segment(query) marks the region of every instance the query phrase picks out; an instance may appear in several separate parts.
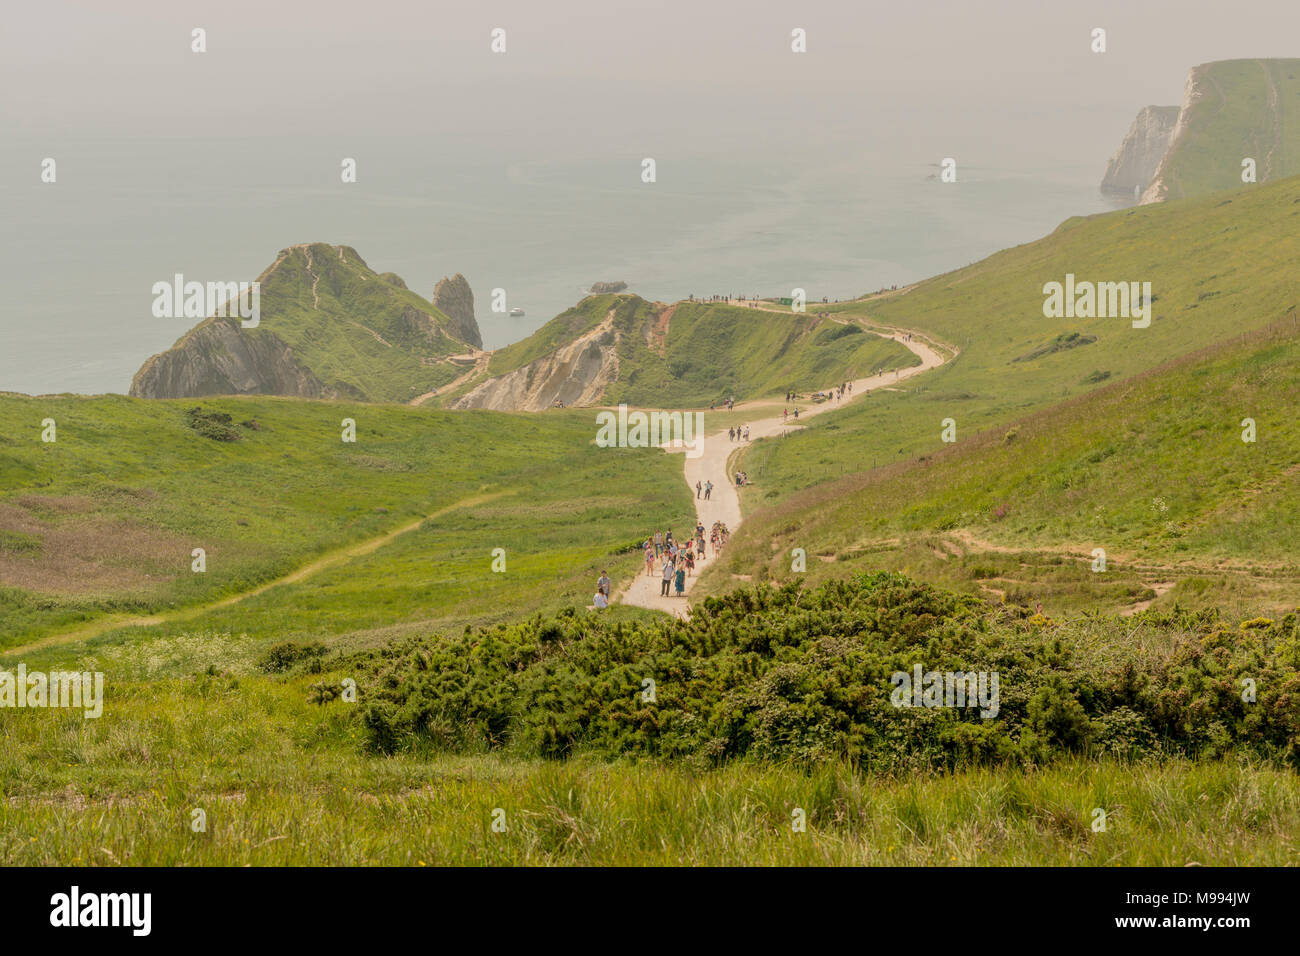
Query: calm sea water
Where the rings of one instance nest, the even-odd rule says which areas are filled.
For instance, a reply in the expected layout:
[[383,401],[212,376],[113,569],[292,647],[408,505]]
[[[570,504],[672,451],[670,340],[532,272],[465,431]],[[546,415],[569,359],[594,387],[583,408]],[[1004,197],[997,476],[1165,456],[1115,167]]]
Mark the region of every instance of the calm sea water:
[[[252,280],[285,246],[310,240],[352,245],[376,271],[394,271],[427,298],[441,276],[463,272],[471,283],[486,347],[515,342],[578,300],[593,280],[623,280],[644,297],[668,301],[711,293],[785,295],[798,285],[813,298],[844,298],[943,272],[1048,233],[1063,219],[1113,207],[1097,190],[1100,169],[962,165],[957,184],[940,184],[933,165],[818,148],[770,159],[753,150],[710,156],[706,145],[681,159],[659,160],[657,183],[641,183],[639,154],[570,161],[531,157],[524,146],[469,158],[442,155],[434,145],[397,141],[367,144],[356,185],[341,185],[337,157],[351,152],[326,142],[277,143],[232,139],[179,146],[161,140],[65,141],[57,144],[58,184],[39,183],[39,158],[51,151],[50,143],[11,143],[4,153],[0,190],[5,222],[0,240],[6,303],[0,319],[0,389],[35,394],[125,392],[140,363],[180,338],[193,321],[152,317],[150,287],[178,272],[197,280]],[[523,319],[493,314],[488,307],[491,288],[506,288],[509,305],[526,310]]]

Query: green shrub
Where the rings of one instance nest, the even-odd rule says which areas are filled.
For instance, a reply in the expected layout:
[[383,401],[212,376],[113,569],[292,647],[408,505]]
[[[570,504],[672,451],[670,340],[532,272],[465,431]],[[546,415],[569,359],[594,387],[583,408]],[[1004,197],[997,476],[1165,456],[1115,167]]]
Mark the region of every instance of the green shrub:
[[[1300,644],[1295,616],[1242,630],[1223,626],[1216,614],[1174,609],[1107,621],[1094,617],[1064,627],[1015,605],[996,608],[886,572],[803,588],[756,586],[700,602],[689,620],[627,620],[567,611],[465,632],[461,637],[417,636],[356,658],[365,705],[359,710],[365,747],[377,753],[423,748],[457,752],[503,749],[522,755],[562,758],[581,752],[607,757],[661,758],[706,767],[737,759],[818,764],[842,759],[887,772],[1011,763],[1039,764],[1080,752],[1135,756],[1164,752],[1191,755],[1236,750],[1293,762],[1300,748]],[[999,673],[998,713],[983,718],[978,708],[894,706],[892,676],[918,664],[926,671]],[[1135,645],[1122,639],[1137,623],[1165,634],[1168,640]],[[1254,679],[1258,701],[1243,702],[1240,681]]]
[[303,645],[292,642],[285,642],[274,645],[260,660],[257,665],[261,670],[270,673],[282,672],[302,661],[310,659],[317,659],[326,652],[326,647],[319,643]]

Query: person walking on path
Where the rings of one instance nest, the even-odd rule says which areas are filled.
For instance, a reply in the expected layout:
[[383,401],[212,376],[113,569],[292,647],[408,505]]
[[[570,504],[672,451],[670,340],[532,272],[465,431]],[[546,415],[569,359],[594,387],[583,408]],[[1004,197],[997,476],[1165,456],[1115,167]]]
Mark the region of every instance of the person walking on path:
[[679,567],[675,572],[675,585],[676,595],[680,597],[684,595],[686,571],[684,567]]
[[657,558],[662,552],[664,539],[662,531],[656,531],[654,535],[654,549]]
[[669,591],[670,585],[673,579],[674,571],[671,561],[666,558],[663,563],[661,589],[660,596],[669,596]]
[[656,556],[653,546],[650,541],[647,541],[644,554],[645,558],[646,573],[647,577],[652,575]]
[[705,482],[704,491],[704,500],[710,500],[711,493],[713,486],[712,482],[710,480]]
[[702,492],[702,482],[697,480],[696,487],[697,495],[697,499],[701,498]]
[[750,430],[747,424],[744,429],[744,441],[748,442],[750,438]]

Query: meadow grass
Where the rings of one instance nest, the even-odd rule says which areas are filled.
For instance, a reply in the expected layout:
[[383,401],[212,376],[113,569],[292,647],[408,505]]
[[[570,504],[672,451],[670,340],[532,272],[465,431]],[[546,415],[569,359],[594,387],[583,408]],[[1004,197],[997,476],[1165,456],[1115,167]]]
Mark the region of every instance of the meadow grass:
[[[963,437],[942,451],[819,486],[753,515],[731,544],[705,590],[726,590],[731,574],[748,573],[783,581],[791,577],[789,555],[795,546],[823,559],[809,561],[809,580],[844,574],[866,562],[1030,605],[1040,599],[1051,612],[1120,609],[1157,597],[1150,584],[1162,585],[1160,603],[1219,607],[1233,611],[1294,609],[1300,602],[1300,565],[1293,545],[1300,528],[1294,508],[1300,441],[1290,423],[1300,391],[1300,351],[1292,319],[1265,330],[1017,420],[1009,426]],[[1106,574],[1093,572],[1095,548],[1107,551]],[[1244,417],[1255,422],[1256,442],[1242,441]]]
[[[221,398],[197,402],[202,408],[230,414],[241,437],[230,443],[204,438],[186,424],[184,410],[196,402],[97,398],[0,396],[0,528],[0,572],[8,586],[0,590],[0,651],[117,615],[166,614],[211,604],[265,584],[320,558],[440,514],[373,553],[332,569],[281,605],[282,617],[264,625],[314,629],[313,602],[330,596],[365,625],[416,613],[442,617],[462,599],[475,599],[470,615],[499,614],[554,600],[590,599],[574,576],[593,578],[604,558],[622,553],[654,527],[691,514],[678,460],[656,449],[596,448],[594,412],[568,411],[535,416],[264,398]],[[340,441],[343,418],[356,420],[357,443]],[[41,420],[57,422],[57,442],[41,443]],[[505,548],[507,573],[491,573],[494,548]],[[207,571],[190,570],[194,547],[205,548]],[[274,589],[256,600],[269,607],[281,598]]]
[[[1294,255],[1300,211],[1300,178],[1232,196],[1164,204],[1069,221],[1049,237],[900,292],[830,308],[872,323],[919,329],[962,346],[957,358],[893,391],[878,390],[788,436],[745,449],[742,461],[754,484],[741,493],[747,520],[720,564],[702,582],[707,593],[727,591],[738,575],[786,581],[794,546],[807,550],[811,579],[847,572],[842,562],[867,562],[1004,599],[1043,604],[1054,612],[1130,608],[1147,601],[1275,610],[1300,603],[1300,570],[1295,561],[1294,467],[1299,452],[1290,423],[1297,398],[1295,286],[1279,255]],[[1041,285],[1068,272],[1099,280],[1150,277],[1156,300],[1151,328],[1134,330],[1125,319],[1051,320],[1043,319]],[[1108,577],[1091,574],[1092,550],[1108,551]],[[1244,418],[1254,418],[1260,439],[1241,442]],[[956,443],[941,440],[945,418],[955,421]],[[1081,336],[1060,347],[1064,325]]]
[[[1294,865],[1300,862],[1300,785],[1294,773],[1259,764],[1229,761],[1127,763],[1079,760],[1037,770],[991,769],[932,776],[879,777],[837,765],[810,770],[743,762],[703,773],[662,763],[553,762],[491,757],[358,757],[337,703],[317,708],[302,703],[302,688],[261,679],[216,677],[142,685],[100,722],[36,712],[0,717],[6,745],[0,758],[0,860],[7,865],[1057,865]],[[1091,829],[1097,807],[1107,811],[1105,832]],[[795,808],[805,811],[806,833],[792,829]],[[196,808],[206,814],[206,832],[193,832]],[[492,830],[496,811],[504,811],[505,832]]]

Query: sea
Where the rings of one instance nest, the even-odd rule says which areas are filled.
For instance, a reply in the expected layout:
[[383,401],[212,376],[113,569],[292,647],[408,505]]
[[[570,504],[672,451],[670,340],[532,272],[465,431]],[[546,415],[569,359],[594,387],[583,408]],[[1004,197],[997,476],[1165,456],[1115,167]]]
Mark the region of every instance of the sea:
[[[11,140],[0,159],[0,255],[6,302],[0,317],[0,391],[27,393],[125,393],[139,365],[183,336],[193,319],[153,317],[151,286],[179,274],[201,281],[251,281],[292,243],[315,242],[351,245],[376,272],[395,272],[426,298],[442,276],[463,273],[471,284],[485,347],[497,348],[521,339],[578,301],[594,281],[622,281],[645,298],[668,302],[695,295],[787,296],[803,287],[811,301],[843,299],[939,274],[1049,233],[1067,217],[1099,213],[1123,204],[1100,193],[1097,165],[1022,162],[1013,151],[958,162],[956,182],[942,182],[939,156],[919,158],[898,150],[874,153],[854,148],[710,149],[706,136],[679,155],[657,158],[653,183],[643,181],[643,157],[632,147],[577,158],[531,154],[526,143],[452,152],[431,141],[392,139],[364,145],[226,137],[181,143],[138,137],[80,139],[71,134],[57,144],[56,182],[41,183],[40,163],[51,144]],[[340,159],[358,151],[356,183],[342,183]],[[490,311],[493,289],[504,289],[507,309],[523,309],[522,317]]]

